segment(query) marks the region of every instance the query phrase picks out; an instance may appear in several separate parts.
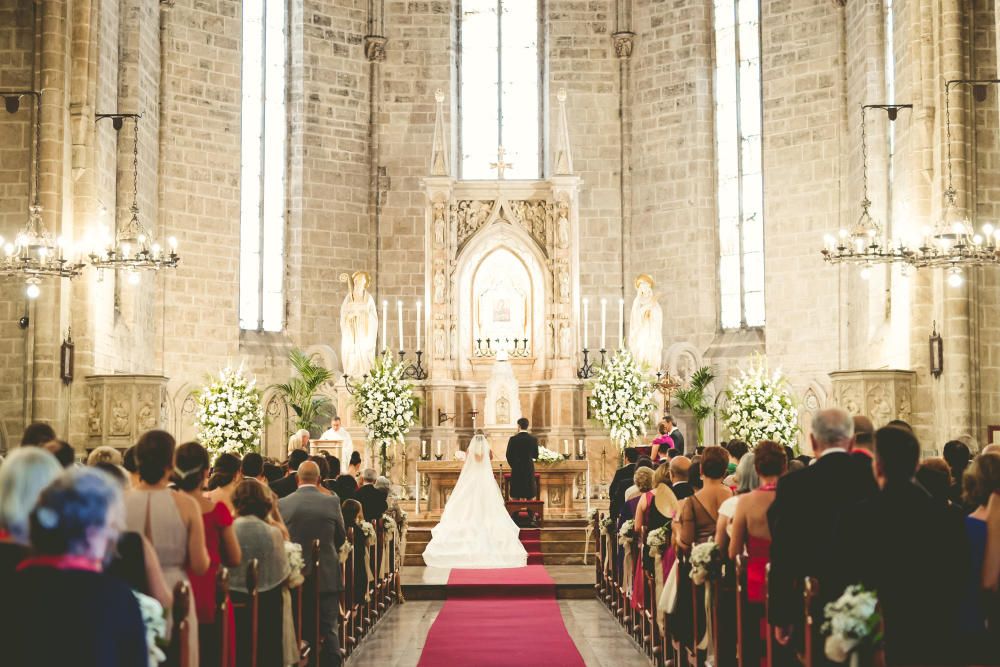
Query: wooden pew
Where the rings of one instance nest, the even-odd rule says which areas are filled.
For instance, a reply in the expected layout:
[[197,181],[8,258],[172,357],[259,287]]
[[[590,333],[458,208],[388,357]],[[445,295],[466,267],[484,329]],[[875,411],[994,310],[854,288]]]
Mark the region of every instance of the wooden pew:
[[233,611],[244,610],[249,620],[249,628],[237,626],[237,636],[246,631],[250,631],[250,649],[249,664],[253,667],[257,667],[258,657],[259,630],[258,625],[259,608],[258,585],[258,573],[259,563],[255,558],[248,563],[246,579],[248,595],[248,602],[232,602]]
[[188,618],[190,612],[191,598],[191,592],[189,584],[185,581],[179,581],[174,588],[173,597],[172,620],[173,624],[171,640],[172,648],[171,654],[177,655],[177,666],[182,667],[190,667],[190,660],[188,648],[192,639],[191,633],[196,630],[191,628]]
[[219,667],[229,667],[230,657],[234,649],[233,644],[234,639],[230,634],[229,618],[230,610],[229,585],[229,572],[227,568],[220,567],[217,576],[216,605],[216,624],[218,628]]
[[799,658],[804,667],[812,667],[816,662],[816,652],[822,645],[822,641],[819,636],[822,620],[815,618],[816,602],[820,593],[819,581],[813,577],[807,577],[804,582],[803,600],[804,622],[803,626],[804,638],[804,645],[803,654]]
[[774,629],[770,622],[770,607],[769,584],[771,567],[769,562],[765,569],[765,601],[766,639],[765,645],[766,659],[766,667],[774,667],[775,649],[775,642]]
[[[317,538],[312,544],[309,555],[311,575],[311,589],[312,595],[306,599],[311,607],[311,623],[306,642],[311,645],[307,652],[314,657],[314,664],[318,667],[322,650],[322,638],[320,620],[320,551],[321,547],[320,542]],[[304,582],[302,588],[304,589],[308,582]]]

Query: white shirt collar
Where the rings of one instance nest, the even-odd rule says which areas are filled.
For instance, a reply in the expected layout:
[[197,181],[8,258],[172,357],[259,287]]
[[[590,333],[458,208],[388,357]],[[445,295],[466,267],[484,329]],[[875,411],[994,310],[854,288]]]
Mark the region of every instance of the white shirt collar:
[[846,449],[841,447],[830,447],[821,452],[818,457],[814,458],[812,462],[813,463],[821,458],[826,456],[832,453],[842,453],[846,454],[848,453]]
[[298,488],[317,488],[319,487],[315,484],[305,483],[300,483],[299,485],[298,483]]

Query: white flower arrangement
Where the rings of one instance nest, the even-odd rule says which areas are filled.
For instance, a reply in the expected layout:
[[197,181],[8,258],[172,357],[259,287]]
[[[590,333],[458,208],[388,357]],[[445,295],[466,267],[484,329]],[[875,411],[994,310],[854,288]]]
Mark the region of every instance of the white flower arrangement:
[[611,439],[622,449],[646,434],[651,414],[655,407],[653,400],[653,388],[650,379],[627,350],[621,350],[604,366],[598,369],[590,401],[594,416],[609,430]]
[[634,520],[629,519],[624,522],[618,532],[618,543],[623,546],[627,547],[631,545],[635,538],[636,534],[634,528]]
[[148,653],[148,667],[155,667],[168,658],[163,650],[168,645],[167,638],[167,629],[165,615],[163,607],[156,599],[141,593],[132,591],[138,603],[145,628]]
[[722,556],[717,544],[713,540],[695,545],[692,550],[690,560],[691,567],[690,578],[697,585],[702,585],[707,581],[716,579],[721,575],[722,563]]
[[732,436],[744,441],[752,450],[760,440],[772,440],[784,445],[794,445],[799,431],[799,419],[787,381],[779,371],[769,374],[765,364],[760,360],[756,360],[749,370],[742,370],[739,377],[727,389],[728,404],[723,413],[724,422]]
[[671,525],[669,521],[665,525],[650,532],[647,535],[646,543],[652,555],[656,551],[662,554],[667,548],[671,541],[672,530]]
[[457,450],[454,454],[454,460],[459,461],[465,461],[467,457],[467,453],[461,450]]
[[376,536],[376,532],[373,524],[367,521],[362,521],[359,525],[360,530],[369,544],[373,542]]
[[397,525],[394,519],[386,513],[383,517],[383,524],[387,541],[392,541],[395,535],[397,529]]
[[289,541],[284,541],[284,547],[286,556],[290,569],[290,573],[287,582],[288,588],[296,588],[304,583],[304,577],[303,572],[305,565],[301,545],[297,543]]
[[540,445],[538,449],[538,455],[537,462],[543,464],[549,464],[559,462],[566,458],[565,456],[544,446]]
[[864,642],[876,643],[880,641],[881,615],[878,610],[878,601],[876,593],[864,589],[861,585],[852,585],[836,600],[825,605],[824,611],[825,621],[822,628],[823,634],[827,635],[824,648],[827,658],[836,662],[845,662],[856,649]]
[[215,456],[222,453],[229,453],[241,457],[250,452],[258,450],[264,423],[264,413],[261,403],[261,392],[256,386],[256,380],[247,378],[241,367],[235,370],[227,367],[195,396],[197,408],[195,419],[200,443]]
[[593,523],[598,514],[598,508],[591,508],[588,513],[588,523]]
[[606,535],[610,532],[614,522],[610,516],[606,516],[601,520],[600,525],[600,532],[602,535]]
[[369,441],[379,445],[383,458],[387,454],[384,450],[387,441],[402,441],[415,421],[416,401],[412,391],[412,385],[404,379],[404,366],[393,361],[391,356],[377,357],[371,372],[367,375],[355,386],[354,401],[354,415],[366,428]]

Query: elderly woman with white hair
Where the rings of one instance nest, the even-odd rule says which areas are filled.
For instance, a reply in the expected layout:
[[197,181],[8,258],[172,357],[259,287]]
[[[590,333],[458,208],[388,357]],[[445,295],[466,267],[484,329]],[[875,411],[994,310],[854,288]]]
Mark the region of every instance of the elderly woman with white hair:
[[0,468],[0,590],[8,590],[8,585],[18,564],[28,555],[29,533],[29,515],[34,508],[43,489],[59,476],[63,469],[55,457],[46,450],[36,447],[24,447],[13,451]]
[[301,429],[289,437],[287,453],[290,455],[295,449],[303,449],[309,452],[310,432],[305,429]]
[[30,538],[34,553],[22,561],[0,600],[0,625],[4,630],[4,665],[100,665],[104,667],[132,667],[148,664],[146,633],[138,601],[126,583],[104,572],[104,565],[114,548],[124,517],[122,494],[116,483],[105,472],[92,468],[74,468],[66,471],[42,491],[30,516]]

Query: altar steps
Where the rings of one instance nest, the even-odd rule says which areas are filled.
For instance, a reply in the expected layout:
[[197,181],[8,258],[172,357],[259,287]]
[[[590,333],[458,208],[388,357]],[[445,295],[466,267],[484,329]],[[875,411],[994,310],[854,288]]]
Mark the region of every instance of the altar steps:
[[[532,547],[529,551],[534,550],[536,545],[541,554],[541,560],[546,565],[593,565],[593,535],[589,546],[587,542],[587,527],[585,519],[553,519],[546,521],[536,537],[532,536]],[[411,566],[420,566],[424,565],[421,555],[431,538],[431,529],[437,524],[437,520],[411,519],[408,527],[406,555],[404,565]]]

